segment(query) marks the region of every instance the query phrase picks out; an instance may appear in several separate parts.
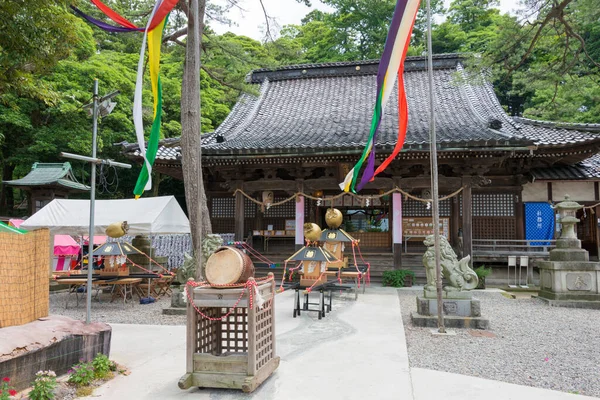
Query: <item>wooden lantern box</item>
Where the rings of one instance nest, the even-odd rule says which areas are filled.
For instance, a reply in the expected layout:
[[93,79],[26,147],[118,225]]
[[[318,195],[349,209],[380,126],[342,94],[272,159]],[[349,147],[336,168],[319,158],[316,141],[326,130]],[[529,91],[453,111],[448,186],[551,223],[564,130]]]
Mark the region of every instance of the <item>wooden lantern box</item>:
[[322,274],[322,268],[321,264],[325,262],[309,261],[303,261],[303,270],[302,275],[300,281],[300,285],[304,287],[309,287],[313,285],[318,285],[323,284],[327,282],[328,278],[326,274]]
[[[186,389],[193,387],[230,388],[241,389],[247,393],[254,391],[262,382],[268,378],[279,365],[280,358],[276,356],[274,308],[275,283],[273,279],[257,286],[260,294],[265,301],[262,308],[258,307],[255,295],[253,309],[249,308],[248,291],[244,288],[223,289],[211,288],[194,288],[193,293],[194,304],[205,316],[200,315],[188,301],[187,342],[187,373],[179,380],[179,388]],[[243,291],[243,296],[235,308],[234,307]],[[231,311],[229,315],[221,320],[226,314]],[[218,318],[212,320],[205,317]]]
[[99,270],[99,274],[102,276],[129,276],[130,272],[129,271],[129,267],[111,267],[105,266],[104,268]]

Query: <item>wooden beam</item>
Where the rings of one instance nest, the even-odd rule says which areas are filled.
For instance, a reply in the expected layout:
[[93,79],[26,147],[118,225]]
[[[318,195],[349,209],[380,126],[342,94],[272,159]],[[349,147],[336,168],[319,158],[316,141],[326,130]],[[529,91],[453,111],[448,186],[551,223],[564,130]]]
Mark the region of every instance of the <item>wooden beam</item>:
[[472,257],[473,259],[472,250],[472,195],[471,178],[467,176],[468,177],[463,177],[464,188],[462,192],[462,210],[463,214],[462,217],[463,239],[463,257],[469,255],[471,256],[471,260],[470,264],[472,265]]
[[[522,201],[522,197],[521,193],[515,195],[515,212],[516,222],[515,220],[516,228],[516,240],[525,240],[525,225],[524,210],[524,206]],[[521,189],[522,192],[522,186]]]
[[243,182],[242,186],[242,190],[247,193],[259,191],[271,190],[272,191],[278,190],[287,191],[296,191],[297,184],[295,180],[271,179],[273,180],[262,179],[260,180]]
[[[237,241],[244,241],[244,221],[245,217],[244,206],[244,199],[243,195],[238,191],[235,195],[235,214],[234,212],[235,217],[234,221],[235,225],[234,232],[236,242]],[[238,187],[242,186],[241,182],[238,182]]]
[[547,197],[548,201],[553,201],[553,195],[552,182],[548,181],[550,182],[547,182]]
[[460,207],[459,200],[458,196],[454,196],[451,200],[451,204],[450,227],[451,227],[450,238],[451,243],[454,247],[458,246],[458,234],[460,223]]
[[[333,178],[318,178],[316,179],[308,179],[304,180],[304,184],[305,190],[311,191],[318,190],[334,190],[339,191],[340,189],[339,184],[340,180]],[[376,177],[374,181],[368,183],[364,186],[364,190],[380,189],[389,190],[394,187],[393,180],[390,178]]]
[[[431,185],[431,178],[423,176],[424,177],[418,177],[404,178],[400,179],[400,187],[408,189],[419,188],[429,188]],[[440,189],[452,190],[456,190],[460,188],[462,184],[461,178],[457,177],[451,177],[439,176],[439,185]]]

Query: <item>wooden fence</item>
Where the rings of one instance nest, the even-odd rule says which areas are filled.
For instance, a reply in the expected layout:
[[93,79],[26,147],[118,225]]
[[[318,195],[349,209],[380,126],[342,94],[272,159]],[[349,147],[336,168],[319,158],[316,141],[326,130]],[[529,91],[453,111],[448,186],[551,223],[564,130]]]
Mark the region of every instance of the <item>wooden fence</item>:
[[506,261],[508,256],[528,256],[531,258],[547,258],[551,249],[556,246],[556,240],[511,240],[489,239],[473,239],[473,254],[476,259],[489,259],[493,260]]

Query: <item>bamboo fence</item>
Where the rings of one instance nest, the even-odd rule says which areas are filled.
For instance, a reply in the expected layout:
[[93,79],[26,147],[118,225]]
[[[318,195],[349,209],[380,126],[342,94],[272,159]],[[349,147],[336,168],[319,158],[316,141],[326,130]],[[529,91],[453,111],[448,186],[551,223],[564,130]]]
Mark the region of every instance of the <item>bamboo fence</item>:
[[25,324],[40,318],[48,316],[49,310],[49,283],[48,278],[50,266],[50,235],[48,229],[41,229],[21,235],[12,233],[0,233],[0,328]]

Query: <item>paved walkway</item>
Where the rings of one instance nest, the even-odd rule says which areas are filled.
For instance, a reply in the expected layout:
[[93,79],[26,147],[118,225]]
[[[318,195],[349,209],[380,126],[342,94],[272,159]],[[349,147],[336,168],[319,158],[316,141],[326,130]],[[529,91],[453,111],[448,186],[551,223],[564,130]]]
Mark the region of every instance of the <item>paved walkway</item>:
[[245,399],[249,398],[264,399],[382,399],[430,400],[435,398],[447,400],[460,399],[508,400],[512,399],[545,400],[592,399],[587,397],[466,376],[417,368],[409,368],[407,349],[396,290],[388,288],[371,288],[357,300],[334,301],[334,311],[320,321],[316,319],[316,313],[304,314],[296,319],[292,318],[292,293],[284,293],[276,296],[277,352],[281,359],[281,364],[274,374],[249,396],[237,390],[203,389],[194,388],[183,392],[176,384],[185,371],[185,327],[113,324],[111,359],[130,367],[130,376],[120,376],[94,391],[93,398],[118,399]]

